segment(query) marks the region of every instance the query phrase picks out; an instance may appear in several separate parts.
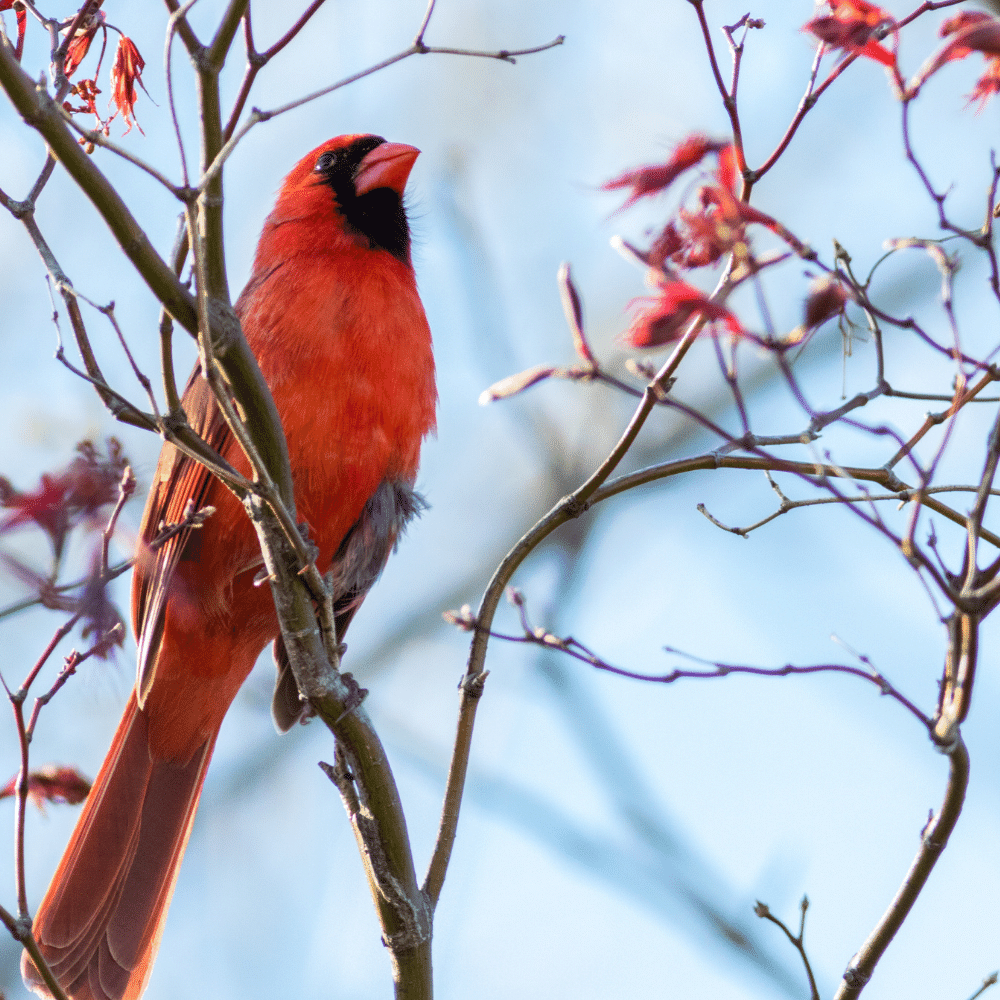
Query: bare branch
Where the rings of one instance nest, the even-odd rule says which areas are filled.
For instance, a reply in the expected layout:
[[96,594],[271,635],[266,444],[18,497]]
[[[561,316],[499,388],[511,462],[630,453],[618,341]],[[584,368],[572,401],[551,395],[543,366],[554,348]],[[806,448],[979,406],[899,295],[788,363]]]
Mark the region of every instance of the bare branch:
[[969,757],[964,743],[956,730],[954,745],[943,749],[949,760],[949,775],[942,805],[938,813],[932,816],[921,833],[921,846],[896,896],[872,933],[851,961],[835,996],[835,1000],[853,1000],[858,997],[870,979],[875,967],[912,907],[946,845],[961,812],[969,777]]
[[713,679],[739,674],[768,677],[780,677],[821,673],[841,673],[858,677],[876,685],[882,694],[890,697],[904,707],[921,722],[930,731],[935,723],[885,678],[866,657],[861,657],[866,668],[854,667],[842,664],[820,664],[801,666],[789,664],[775,668],[767,668],[705,660],[669,646],[663,647],[665,652],[678,655],[709,666],[711,670],[694,670],[676,669],[664,674],[649,674],[618,667],[605,660],[574,638],[558,636],[541,627],[533,627],[528,620],[525,600],[516,588],[509,588],[508,599],[518,609],[523,630],[521,635],[509,635],[489,629],[466,606],[460,611],[445,612],[444,619],[465,631],[476,633],[488,631],[489,636],[508,642],[534,645],[564,653],[599,670],[629,679],[668,685],[683,679]]
[[798,934],[793,934],[786,924],[774,915],[766,904],[758,901],[753,909],[758,917],[765,919],[779,927],[800,954],[808,978],[810,989],[810,1000],[820,1000],[820,995],[818,989],[804,945],[804,930],[805,918],[809,905],[808,896],[803,896],[800,906],[800,924]]
[[250,116],[243,125],[235,129],[203,173],[200,188],[203,189],[215,179],[225,162],[245,135],[257,125],[293,110],[366,77],[379,72],[414,55],[431,54],[447,54],[514,62],[514,57],[538,53],[563,44],[565,36],[559,36],[546,44],[524,49],[487,51],[427,46],[421,42],[415,42],[408,48],[373,65],[303,97],[269,110],[252,109]]

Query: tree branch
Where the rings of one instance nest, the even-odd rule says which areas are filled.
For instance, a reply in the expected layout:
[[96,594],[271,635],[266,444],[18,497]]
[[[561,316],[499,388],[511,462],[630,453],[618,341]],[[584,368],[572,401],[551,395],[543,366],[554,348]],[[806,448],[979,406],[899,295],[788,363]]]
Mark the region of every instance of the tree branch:
[[896,896],[872,933],[849,964],[834,1000],[855,1000],[866,986],[883,954],[910,911],[947,843],[961,812],[969,777],[969,755],[960,734],[956,730],[953,745],[945,751],[949,759],[949,776],[940,812],[930,819],[922,832],[920,848]]

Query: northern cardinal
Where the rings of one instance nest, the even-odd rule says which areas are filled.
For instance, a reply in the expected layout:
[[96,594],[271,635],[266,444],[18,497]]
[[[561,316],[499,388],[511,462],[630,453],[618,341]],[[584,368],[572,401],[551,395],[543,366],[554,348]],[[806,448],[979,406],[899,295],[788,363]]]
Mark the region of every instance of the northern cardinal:
[[[333,568],[338,634],[342,634],[394,548],[399,532],[423,504],[413,489],[422,439],[434,428],[436,396],[430,334],[411,265],[409,229],[401,198],[418,149],[369,135],[347,135],[330,140],[303,158],[286,178],[259,240],[251,276],[235,307],[282,417],[294,478],[297,518],[307,526],[321,573]],[[265,645],[273,639],[280,672],[273,709],[279,729],[291,726],[302,708],[280,641],[270,588],[253,584],[263,565],[256,536],[238,500],[200,465],[165,445],[146,507],[132,591],[132,615],[139,648],[137,684],[58,869],[34,919],[33,932],[55,976],[72,1000],[135,1000],[146,986],[213,749],[225,713]],[[197,367],[183,395],[190,424],[234,466],[249,475],[249,468]],[[180,531],[160,546],[151,545],[166,524],[182,522],[187,501],[217,508],[201,529]],[[42,996],[51,996],[26,951],[21,964],[26,984]]]

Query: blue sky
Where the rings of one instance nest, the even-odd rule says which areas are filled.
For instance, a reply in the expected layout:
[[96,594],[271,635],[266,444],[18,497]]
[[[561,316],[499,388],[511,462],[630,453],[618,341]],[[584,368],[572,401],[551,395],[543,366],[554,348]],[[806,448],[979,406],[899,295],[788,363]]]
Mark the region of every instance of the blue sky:
[[[490,49],[535,45],[565,33],[563,47],[509,64],[447,56],[417,57],[253,130],[226,169],[227,250],[234,297],[247,276],[257,235],[283,175],[302,154],[336,133],[369,131],[422,148],[409,188],[418,279],[435,339],[441,397],[438,436],[426,446],[419,485],[431,502],[352,625],[346,665],[360,677],[395,764],[420,870],[431,851],[467,642],[439,613],[478,598],[495,564],[526,527],[594,469],[627,422],[632,404],[603,387],[547,383],[514,400],[480,408],[478,394],[496,379],[535,364],[573,361],[554,276],[561,261],[572,261],[595,349],[620,372],[628,302],[645,291],[641,274],[608,247],[615,233],[637,241],[667,213],[669,198],[622,213],[598,185],[627,168],[660,160],[690,130],[727,134],[690,4],[440,0],[427,42]],[[689,681],[663,688],[596,674],[582,664],[495,642],[476,736],[471,784],[435,928],[436,982],[440,998],[707,996],[724,1000],[807,994],[796,956],[777,931],[751,915],[755,898],[791,922],[808,893],[807,945],[825,996],[892,897],[943,789],[946,766],[912,718],[870,686],[845,676]],[[749,524],[774,509],[773,493],[759,473],[700,472],[611,501],[565,529],[516,575],[534,619],[631,669],[658,673],[676,664],[661,647],[747,664],[852,662],[842,643],[865,654],[926,712],[933,709],[945,635],[926,593],[901,556],[848,512],[817,507],[793,512],[744,540],[715,528],[695,510],[700,502],[726,524]],[[268,717],[271,662],[267,654],[234,705],[221,737],[147,997],[349,997],[389,996],[389,972],[344,810],[314,761],[333,756],[327,732],[314,725],[278,740]],[[836,237],[864,272],[892,236],[937,236],[936,215],[901,154],[899,114],[880,66],[858,62],[815,107],[782,162],[757,188],[754,199],[830,260]],[[984,626],[979,692],[965,731],[973,773],[965,814],[928,887],[864,995],[967,997],[1000,962],[1000,899],[996,626]],[[18,224],[0,219],[0,415],[0,471],[22,486],[68,460],[79,437],[121,436],[142,484],[149,484],[159,442],[115,425],[89,390],[53,361],[54,337],[41,265]],[[406,48],[424,12],[414,0],[330,0],[308,33],[262,74],[252,102],[270,108]],[[110,299],[145,371],[156,372],[156,306],[85,202],[58,170],[37,213],[65,271],[96,302]],[[928,169],[965,225],[981,223],[997,109],[976,115],[963,105],[979,67],[954,64],[929,83],[914,112],[913,138]],[[759,164],[779,140],[804,88],[814,50],[800,27],[813,13],[809,3],[770,3],[752,11],[768,25],[748,38],[739,91],[749,159]],[[93,664],[44,713],[34,758],[98,767],[131,682],[132,643],[112,666]],[[107,18],[134,37],[148,64],[136,112],[144,131],[121,141],[178,176],[160,60],[164,17],[109,0]],[[847,360],[831,325],[803,356],[798,374],[818,407],[872,386],[872,344],[862,339]],[[942,330],[937,272],[913,250],[874,285],[888,307]],[[161,253],[168,252],[178,211],[167,193],[131,167],[98,152]],[[760,354],[744,354],[758,432],[791,433],[807,422]],[[40,168],[42,147],[7,107],[0,109],[0,188],[21,197]],[[996,344],[997,303],[987,298],[982,266],[970,257],[955,288],[966,344]],[[76,815],[56,806],[30,820],[29,890],[38,901]],[[655,417],[645,429],[630,467],[702,452],[718,444],[675,417]],[[899,387],[947,393],[950,373],[903,333],[887,335],[891,382]],[[4,677],[17,682],[56,625],[42,612],[3,622]],[[675,391],[735,427],[709,346],[697,347]],[[962,417],[944,469],[950,482],[975,482],[992,411]],[[799,321],[804,266],[793,264],[765,285],[776,324],[787,331]],[[820,443],[845,464],[885,461],[884,442],[831,429]],[[748,961],[707,929],[706,906],[754,938],[766,970]],[[92,312],[87,319],[107,373],[132,392],[133,381],[110,332]],[[900,59],[910,75],[934,48],[938,12],[904,35]],[[928,404],[890,401],[863,416],[913,432]],[[174,65],[179,100],[191,102],[191,75],[178,45]],[[730,0],[706,4],[713,27],[746,12]],[[15,770],[16,740],[0,715],[0,751]],[[45,55],[34,25],[25,64],[38,73]],[[125,555],[142,509],[135,503],[118,538]],[[204,30],[220,7],[203,0],[191,17]],[[961,540],[935,521],[947,557],[955,559]],[[736,299],[748,326],[760,321],[751,297]],[[0,944],[0,964],[13,976],[15,947]],[[14,900],[10,873],[0,872],[0,901]],[[0,603],[21,595],[15,583],[0,580]],[[263,44],[285,27],[257,24]],[[179,345],[182,370],[194,349]]]

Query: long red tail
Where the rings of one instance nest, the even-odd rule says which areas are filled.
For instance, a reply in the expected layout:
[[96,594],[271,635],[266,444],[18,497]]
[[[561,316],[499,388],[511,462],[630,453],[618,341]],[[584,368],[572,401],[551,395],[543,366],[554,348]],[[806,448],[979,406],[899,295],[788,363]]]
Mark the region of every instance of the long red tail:
[[[150,973],[215,741],[215,734],[184,762],[157,760],[150,753],[147,716],[139,709],[133,692],[111,748],[91,790],[68,847],[34,919],[33,932],[54,975],[72,1000],[134,1000],[140,996]],[[43,998],[51,995],[26,952],[21,969],[26,982]]]

